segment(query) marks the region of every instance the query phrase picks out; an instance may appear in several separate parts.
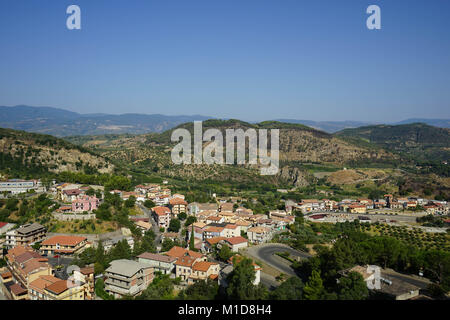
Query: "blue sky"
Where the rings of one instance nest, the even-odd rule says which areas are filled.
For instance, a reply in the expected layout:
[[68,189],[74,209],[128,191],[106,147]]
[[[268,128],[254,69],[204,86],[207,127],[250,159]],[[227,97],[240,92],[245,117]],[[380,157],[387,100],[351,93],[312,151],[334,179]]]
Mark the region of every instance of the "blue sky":
[[[196,114],[256,121],[279,118],[322,120],[356,120],[389,122],[413,117],[450,118],[450,1],[438,0],[427,1],[293,0],[79,0],[1,0],[0,5],[0,105],[25,105],[58,107],[82,113],[128,113]],[[374,31],[366,29],[366,7],[374,3],[381,7],[382,29]],[[82,30],[66,29],[66,9],[72,3],[81,7]]]

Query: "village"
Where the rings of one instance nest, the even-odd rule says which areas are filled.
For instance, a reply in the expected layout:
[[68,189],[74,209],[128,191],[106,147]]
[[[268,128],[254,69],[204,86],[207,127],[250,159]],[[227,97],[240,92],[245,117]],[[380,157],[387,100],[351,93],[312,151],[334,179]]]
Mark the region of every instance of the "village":
[[[248,248],[258,248],[269,244],[277,248],[273,238],[289,229],[299,215],[312,222],[322,223],[326,222],[333,223],[358,220],[362,223],[381,223],[413,226],[417,217],[448,215],[450,206],[447,202],[413,197],[403,198],[387,194],[381,199],[345,199],[339,202],[327,199],[305,199],[300,202],[286,200],[282,209],[272,210],[264,214],[257,214],[241,205],[243,199],[236,197],[220,197],[213,194],[214,202],[207,203],[187,202],[183,194],[172,193],[166,181],[161,184],[143,184],[135,186],[134,191],[112,190],[106,192],[132,204],[134,214],[127,217],[144,236],[149,232],[155,233],[156,252],[144,252],[131,259],[113,260],[103,273],[95,274],[93,264],[80,268],[71,268],[71,261],[88,248],[97,248],[100,244],[106,253],[121,241],[126,241],[132,249],[136,239],[128,228],[121,228],[104,234],[54,233],[35,221],[22,225],[0,222],[0,240],[6,265],[1,271],[1,291],[6,298],[16,300],[87,300],[102,299],[95,294],[95,281],[102,278],[105,292],[115,298],[135,297],[143,292],[152,282],[156,274],[162,274],[179,280],[178,287],[183,288],[202,280],[211,280],[226,286],[227,276],[239,260],[248,255]],[[96,213],[105,198],[105,191],[103,186],[68,183],[53,183],[48,190],[38,181],[11,180],[0,183],[0,190],[5,198],[29,192],[45,194],[59,204],[52,214],[55,219],[63,221],[87,221],[96,219]],[[277,282],[262,271],[262,263],[252,256],[255,275],[253,284]],[[231,257],[226,261],[218,261],[216,253],[225,246]],[[445,232],[446,228],[425,228],[427,232]],[[169,250],[164,250],[167,241],[172,244]],[[411,290],[418,293],[408,297],[418,296],[419,289]],[[277,254],[284,251],[282,246]]]

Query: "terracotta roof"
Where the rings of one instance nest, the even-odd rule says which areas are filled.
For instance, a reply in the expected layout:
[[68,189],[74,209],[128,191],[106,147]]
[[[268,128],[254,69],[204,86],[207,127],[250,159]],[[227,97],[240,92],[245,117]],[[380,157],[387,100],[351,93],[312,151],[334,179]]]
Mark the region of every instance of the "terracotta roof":
[[11,292],[15,295],[17,296],[23,294],[27,293],[27,289],[23,288],[20,284],[16,283],[15,283],[9,287]]
[[26,252],[31,251],[32,251],[32,248],[28,247],[21,246],[19,245],[9,250],[7,254],[8,258],[16,260],[15,259],[16,257]]
[[222,218],[217,216],[211,216],[207,217],[207,220],[215,221],[219,221],[223,219]]
[[36,289],[41,292],[47,287],[52,284],[56,282],[62,280],[51,275],[44,275],[46,276],[41,276],[37,279],[33,281],[29,284],[29,287]]
[[184,200],[180,198],[171,198],[173,199],[169,200],[169,204],[172,205],[187,205],[188,203]]
[[163,262],[171,263],[177,260],[177,257],[167,256],[168,255],[157,254],[146,252],[144,252],[144,253],[138,256],[138,258],[142,258],[145,259],[158,261]]
[[225,229],[221,227],[209,226],[207,226],[205,230],[207,232],[217,232],[219,233],[223,231]]
[[171,213],[169,212],[171,212],[169,208],[161,206],[158,206],[151,209],[155,212],[158,216],[162,215],[166,215]]
[[234,224],[228,224],[224,227],[227,229],[233,229],[233,230],[238,228],[238,226]]
[[59,295],[68,289],[68,281],[66,280],[58,280],[45,288],[45,290],[49,291],[57,295]]
[[15,260],[18,263],[24,263],[32,259],[37,258],[44,258],[38,253],[33,251],[29,251],[27,252],[26,252],[17,256]]
[[203,256],[203,254],[201,253],[190,250],[187,250],[187,254],[192,257],[197,258],[202,258]]
[[33,258],[25,263],[23,269],[22,269],[25,274],[28,274],[33,271],[38,269],[45,268],[50,268],[50,266],[49,264],[42,261],[38,258]]
[[193,270],[198,271],[206,272],[210,267],[214,265],[219,265],[216,263],[204,261],[202,261],[195,263],[193,266]]
[[192,267],[192,266],[196,260],[196,259],[190,256],[183,256],[178,259],[175,264],[181,266]]
[[201,222],[197,222],[193,223],[194,228],[195,227],[202,228],[206,226],[206,224]]
[[176,246],[174,246],[168,252],[164,253],[168,256],[180,258],[181,257],[185,254],[186,250],[180,247]]
[[5,279],[11,277],[12,277],[12,273],[8,271],[9,272],[5,272],[0,275],[3,279]]
[[58,244],[63,245],[74,246],[87,239],[86,237],[76,236],[66,236],[63,235],[59,236],[54,236],[43,241],[41,245],[54,245]]
[[8,224],[9,223],[4,222],[0,222],[0,228],[1,228]]
[[211,245],[213,245],[221,241],[221,240],[225,240],[227,238],[223,237],[213,237],[211,238],[206,240],[206,242],[207,242]]
[[238,237],[233,237],[225,239],[225,241],[226,241],[232,245],[240,244],[241,243],[247,242],[249,241],[245,238],[241,236],[236,236]]
[[80,273],[84,274],[85,275],[91,274],[94,273],[94,267],[85,267],[80,269]]

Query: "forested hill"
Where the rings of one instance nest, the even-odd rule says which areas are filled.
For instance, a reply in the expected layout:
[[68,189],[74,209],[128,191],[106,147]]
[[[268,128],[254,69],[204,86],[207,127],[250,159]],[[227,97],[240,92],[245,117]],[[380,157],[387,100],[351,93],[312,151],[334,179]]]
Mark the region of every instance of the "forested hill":
[[48,135],[37,134],[9,129],[0,128],[0,173],[5,176],[12,178],[21,177],[37,178],[43,174],[50,172],[58,173],[65,171],[92,173],[111,173],[115,166],[109,161],[103,157],[81,146],[75,145],[67,141]]
[[345,129],[335,134],[339,137],[348,138],[353,142],[370,143],[375,144],[389,151],[401,153],[402,155],[416,160],[425,161],[437,160],[438,161],[448,161],[450,158],[450,129],[446,128],[440,128],[421,123],[413,123],[415,124],[395,125],[384,125],[368,126],[350,129]]

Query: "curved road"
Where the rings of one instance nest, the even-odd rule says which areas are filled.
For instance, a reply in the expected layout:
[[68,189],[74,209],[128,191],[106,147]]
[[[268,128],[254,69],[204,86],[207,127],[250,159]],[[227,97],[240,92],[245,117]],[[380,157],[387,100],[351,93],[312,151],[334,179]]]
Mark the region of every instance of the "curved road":
[[298,257],[302,259],[307,259],[311,257],[311,255],[307,253],[296,250],[286,245],[282,244],[276,244],[270,243],[268,244],[263,244],[255,246],[249,247],[247,251],[250,255],[259,260],[271,266],[284,273],[289,275],[296,276],[296,274],[290,266],[290,262],[274,254],[280,252],[289,252],[291,256]]

